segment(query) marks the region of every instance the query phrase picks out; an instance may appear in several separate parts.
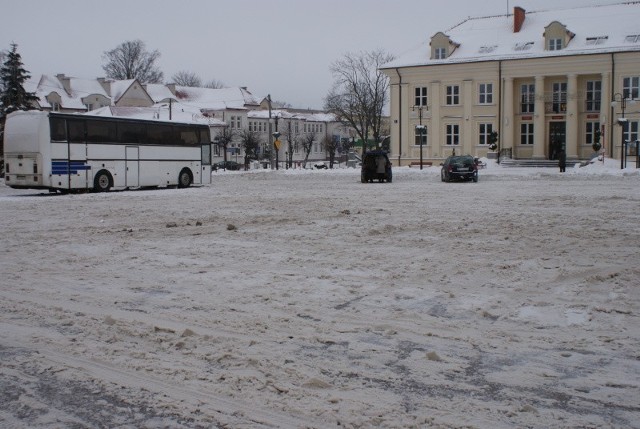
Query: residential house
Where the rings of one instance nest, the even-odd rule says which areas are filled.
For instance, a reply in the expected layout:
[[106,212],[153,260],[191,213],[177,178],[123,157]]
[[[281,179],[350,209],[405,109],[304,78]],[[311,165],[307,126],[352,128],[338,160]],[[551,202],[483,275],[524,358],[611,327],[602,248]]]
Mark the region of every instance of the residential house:
[[[482,157],[491,155],[490,142],[492,132],[498,133],[498,152],[502,157],[518,159],[554,160],[563,149],[568,159],[585,160],[594,156],[593,143],[599,140],[607,157],[620,157],[622,152],[621,140],[637,142],[640,119],[640,105],[633,104],[640,90],[640,30],[637,19],[640,14],[640,1],[612,5],[530,12],[515,6],[513,14],[468,19],[453,28],[433,35],[427,43],[384,66],[383,70],[391,80],[391,155],[402,166],[420,159],[421,152],[426,162],[439,162],[454,152]],[[634,150],[628,144],[626,150]]]

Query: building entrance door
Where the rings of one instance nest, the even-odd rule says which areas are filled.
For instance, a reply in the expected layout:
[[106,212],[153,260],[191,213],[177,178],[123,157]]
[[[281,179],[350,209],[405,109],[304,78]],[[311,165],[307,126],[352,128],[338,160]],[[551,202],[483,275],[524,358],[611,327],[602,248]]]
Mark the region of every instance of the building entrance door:
[[549,160],[557,160],[559,154],[561,150],[566,152],[566,122],[550,122],[548,142],[548,153],[547,155]]

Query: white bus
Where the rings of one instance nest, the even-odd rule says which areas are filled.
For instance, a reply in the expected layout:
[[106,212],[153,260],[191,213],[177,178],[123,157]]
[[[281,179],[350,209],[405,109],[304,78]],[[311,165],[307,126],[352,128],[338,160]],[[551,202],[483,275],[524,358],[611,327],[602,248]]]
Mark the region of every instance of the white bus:
[[16,111],[7,116],[4,139],[5,184],[13,188],[47,189],[61,192],[85,190],[103,191],[145,187],[160,187],[175,186],[184,188],[194,184],[211,184],[211,144],[209,127],[205,125],[114,117],[104,117],[36,111]]

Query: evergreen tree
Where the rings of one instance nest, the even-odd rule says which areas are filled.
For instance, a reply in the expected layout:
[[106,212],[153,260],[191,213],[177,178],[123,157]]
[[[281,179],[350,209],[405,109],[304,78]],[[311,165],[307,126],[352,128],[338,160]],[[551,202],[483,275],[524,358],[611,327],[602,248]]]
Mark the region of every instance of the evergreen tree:
[[11,46],[11,50],[7,53],[5,61],[0,69],[0,119],[13,111],[22,110],[28,110],[33,108],[32,103],[37,101],[36,95],[25,90],[23,85],[30,77],[29,72],[24,69],[20,55],[17,51],[17,44],[13,43]]

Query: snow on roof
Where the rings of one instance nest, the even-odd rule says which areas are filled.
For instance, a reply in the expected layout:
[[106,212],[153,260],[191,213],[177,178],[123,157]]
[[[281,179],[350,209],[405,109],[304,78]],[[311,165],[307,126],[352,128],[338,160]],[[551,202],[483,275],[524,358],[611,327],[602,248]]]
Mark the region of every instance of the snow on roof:
[[177,98],[166,85],[162,84],[147,84],[143,85],[149,96],[153,99],[154,103],[167,102],[169,99],[178,100]]
[[[290,112],[286,110],[276,109],[271,111],[271,118],[275,118],[275,117],[287,119],[294,119],[312,122],[336,122],[335,115],[329,113],[309,112],[311,113],[297,112]],[[247,114],[248,118],[253,119],[269,119],[269,110],[250,110]]]
[[122,117],[139,119],[167,121],[183,123],[195,123],[206,124],[212,126],[226,126],[226,123],[218,119],[204,116],[198,109],[191,106],[182,104],[178,102],[174,102],[171,106],[171,119],[169,119],[169,103],[163,103],[157,104],[151,107],[126,107],[108,106],[85,113],[86,115],[109,117]]
[[229,109],[245,109],[247,105],[260,105],[260,100],[244,88],[239,87],[215,89],[209,88],[201,88],[181,86],[176,86],[176,94],[181,101],[195,103],[200,107],[204,109],[218,110]]
[[[440,60],[431,59],[430,39],[417,48],[400,55],[396,60],[384,65],[385,69],[389,68],[482,61],[559,56],[582,54],[628,51],[640,51],[640,28],[638,21],[640,14],[640,2],[614,4],[612,5],[530,12],[526,12],[525,19],[520,32],[514,33],[514,14],[487,17],[471,18],[444,32],[451,40],[460,45],[448,58]],[[544,28],[555,21],[559,22],[575,35],[564,49],[553,51],[545,50]]]
[[84,109],[85,107],[80,98],[76,97],[68,93],[63,84],[56,76],[42,75],[37,85],[35,92],[39,100],[40,107],[52,107],[46,98],[46,97],[52,93],[58,94],[60,98],[60,105],[65,108],[74,109]]
[[110,81],[110,90],[111,94],[112,102],[117,102],[122,96],[131,86],[136,79],[129,79],[127,80],[118,80]]

